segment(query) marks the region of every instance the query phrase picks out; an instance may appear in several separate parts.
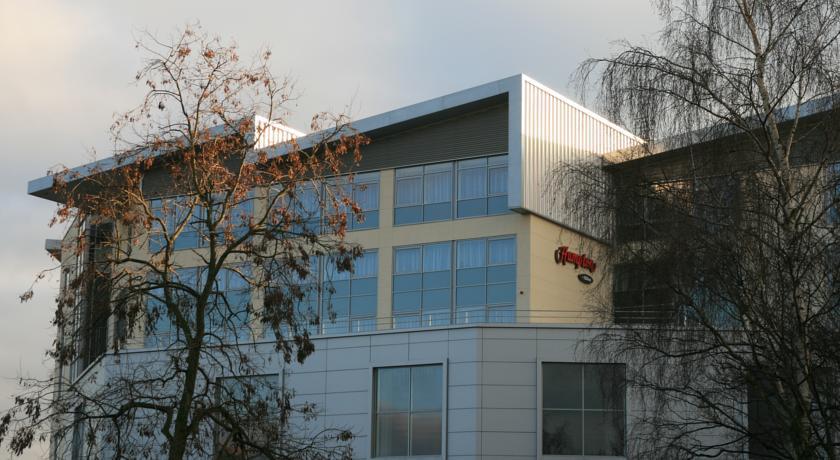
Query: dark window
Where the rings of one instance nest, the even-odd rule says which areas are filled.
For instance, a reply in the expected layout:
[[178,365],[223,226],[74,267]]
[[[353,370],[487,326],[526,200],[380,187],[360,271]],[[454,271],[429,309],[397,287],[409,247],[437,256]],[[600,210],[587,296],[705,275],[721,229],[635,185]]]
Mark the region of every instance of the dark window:
[[623,456],[625,449],[625,365],[619,364],[542,363],[542,454],[547,455],[578,455]]
[[653,263],[632,263],[615,265],[613,283],[614,322],[621,324],[662,322],[671,318],[675,311],[674,291],[668,284],[667,272],[664,266]]
[[263,446],[269,449],[280,447],[282,432],[280,428],[282,424],[281,410],[282,398],[278,374],[267,375],[230,377],[218,379],[216,389],[217,404],[226,416],[219,419],[236,426],[237,430],[230,430],[220,426],[215,429],[215,459],[259,459],[268,458],[255,450],[252,446]]

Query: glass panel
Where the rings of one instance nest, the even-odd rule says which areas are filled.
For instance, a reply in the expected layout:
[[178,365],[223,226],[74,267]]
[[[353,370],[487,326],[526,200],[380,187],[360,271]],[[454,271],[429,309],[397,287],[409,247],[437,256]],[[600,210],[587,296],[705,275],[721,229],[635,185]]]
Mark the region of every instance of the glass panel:
[[489,166],[500,165],[507,165],[508,163],[508,156],[506,155],[498,155],[500,156],[488,157],[487,160]]
[[415,456],[424,455],[440,455],[442,442],[441,437],[442,426],[441,425],[441,412],[430,412],[428,413],[413,413],[411,416],[411,455]]
[[487,173],[485,168],[472,168],[470,169],[461,169],[458,173],[458,200],[466,200],[486,197],[487,191]]
[[584,455],[623,456],[625,440],[624,441],[625,423],[624,412],[614,412],[584,411],[584,436],[583,440],[584,448]]
[[408,437],[409,413],[399,413],[397,414],[381,414],[376,416],[376,456],[406,456],[409,454],[408,449]]
[[[352,281],[351,287],[351,291],[353,296],[365,295],[375,295],[377,291],[377,278],[365,278],[363,279],[356,279]],[[415,275],[406,275],[409,276],[417,276]]]
[[424,215],[423,220],[427,222],[432,221],[451,219],[452,213],[452,206],[451,202],[444,202],[446,203],[429,204],[423,206],[423,213]]
[[406,312],[419,310],[421,303],[421,291],[413,291],[415,292],[395,293],[393,295],[393,312]]
[[393,278],[393,292],[401,292],[418,290],[422,289],[422,279],[420,274],[408,274],[404,275],[395,275]]
[[441,289],[439,290],[427,290],[423,292],[422,301],[424,310],[443,309],[449,309],[451,305],[451,289]]
[[552,455],[581,455],[583,450],[581,444],[582,438],[582,412],[578,411],[561,411],[543,410],[543,454]]
[[409,178],[401,178],[396,180],[396,191],[395,206],[397,207],[416,206],[422,204],[422,179],[419,177],[413,177]]
[[356,184],[353,191],[354,199],[357,204],[363,211],[374,210],[379,208],[379,186],[378,182],[376,183]]
[[452,197],[452,179],[451,172],[439,172],[441,173],[426,174],[424,178],[424,204],[429,204],[450,202]]
[[457,242],[457,268],[468,268],[481,267],[485,266],[485,248],[486,240],[480,239],[482,240],[463,240]]
[[463,269],[457,270],[457,286],[474,285],[482,285],[486,283],[486,268],[481,268]]
[[325,302],[326,304],[324,308],[324,318],[338,317],[349,316],[350,298],[346,297],[329,297]]
[[426,289],[445,288],[449,288],[451,284],[451,272],[449,269],[444,271],[439,271],[423,274],[423,288]]
[[625,401],[624,396],[624,365],[598,364],[587,364],[584,369],[584,409],[601,409],[624,410],[624,405]]
[[418,166],[414,167],[403,168],[397,169],[395,174],[397,178],[401,178],[415,176],[421,176],[423,173],[423,166]]
[[374,251],[369,251],[364,253],[359,257],[353,260],[353,278],[376,277],[377,273],[378,259],[378,254]]
[[486,304],[486,299],[485,286],[475,286],[471,287],[458,287],[456,291],[456,305],[460,307],[463,306],[478,306]]
[[376,315],[377,299],[376,295],[364,295],[366,296],[352,297],[351,304],[351,314],[354,316],[363,316]]
[[507,167],[493,167],[488,170],[489,181],[488,188],[488,195],[507,195]]
[[378,228],[379,224],[379,211],[372,210],[364,212],[363,216],[363,220],[360,222],[355,219],[352,223],[352,228],[356,230]]
[[377,379],[376,404],[378,413],[405,411],[410,411],[410,385],[411,375],[410,368],[406,367],[392,367],[390,368],[381,368],[377,369]]
[[508,284],[503,284],[487,285],[487,304],[515,304],[515,284],[510,283]]
[[438,163],[434,164],[426,165],[424,171],[427,174],[436,173],[441,172],[452,171],[453,167],[453,163]]
[[420,317],[417,315],[405,315],[401,316],[394,317],[394,329],[407,328],[416,328],[420,327]]
[[506,194],[501,196],[496,196],[488,198],[488,205],[487,214],[500,214],[509,211],[508,202],[508,198]]
[[415,247],[413,248],[403,248],[395,250],[395,264],[394,273],[396,274],[413,273],[419,273],[421,270],[420,248]]
[[395,221],[394,221],[396,225],[408,224],[418,223],[422,221],[422,206],[412,206],[414,207],[397,208],[396,207],[394,211]]
[[325,283],[324,295],[330,297],[335,297],[350,296],[350,280],[335,280],[330,282],[329,281]]
[[479,216],[487,215],[487,198],[480,198],[478,199],[464,200],[458,201],[457,210],[457,215],[459,218]]
[[471,324],[485,322],[486,312],[484,307],[479,308],[475,308],[463,309],[459,308],[456,312],[456,324]]
[[444,270],[449,270],[451,267],[451,244],[447,242],[445,243],[428,244],[423,246],[423,271],[428,272]]
[[515,307],[501,307],[491,308],[488,312],[488,322],[493,323],[514,323],[516,319],[515,311]]
[[500,266],[492,266],[487,268],[487,283],[515,282],[516,278],[516,265],[502,265]]
[[421,319],[423,327],[429,327],[449,325],[450,323],[450,312],[448,306],[447,309],[440,311],[424,312]]
[[578,409],[582,408],[582,384],[581,380],[582,365],[570,363],[544,363],[542,380],[543,388],[543,409]]
[[417,366],[411,368],[411,411],[419,411],[440,410],[442,406],[442,366],[438,365],[431,365],[429,366]]
[[488,241],[489,251],[489,256],[488,265],[514,264],[516,261],[516,256],[515,239],[511,238],[505,238],[503,239],[492,239]]

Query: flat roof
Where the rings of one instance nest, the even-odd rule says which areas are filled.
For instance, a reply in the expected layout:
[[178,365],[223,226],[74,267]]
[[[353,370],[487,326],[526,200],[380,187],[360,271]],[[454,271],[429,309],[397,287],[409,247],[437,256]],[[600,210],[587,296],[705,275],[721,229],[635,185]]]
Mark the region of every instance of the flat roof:
[[[392,126],[402,124],[440,112],[448,111],[510,93],[521,91],[524,81],[533,84],[551,93],[565,102],[589,114],[612,127],[634,137],[631,133],[531,78],[522,73],[509,77],[462,90],[358,120],[351,123],[351,129],[356,132],[369,133]],[[126,164],[126,157],[117,158],[113,156],[70,169],[67,173],[72,178],[83,178],[94,172],[105,172]],[[54,182],[52,174],[28,182],[27,194],[55,201],[51,192]],[[323,130],[318,132],[308,134],[296,139],[299,148],[305,149],[325,140],[327,136],[337,134],[329,130]],[[286,154],[290,146],[285,143],[260,149],[268,153],[268,158],[275,158]],[[155,158],[164,152],[158,151],[142,150],[129,158],[136,158],[136,155],[147,155]]]

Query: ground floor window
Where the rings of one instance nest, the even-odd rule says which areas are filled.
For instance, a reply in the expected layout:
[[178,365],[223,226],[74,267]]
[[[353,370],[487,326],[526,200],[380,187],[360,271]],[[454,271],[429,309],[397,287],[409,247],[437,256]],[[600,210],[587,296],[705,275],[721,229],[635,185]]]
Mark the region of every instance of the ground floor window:
[[625,451],[625,364],[542,363],[542,451],[544,455],[578,455],[623,456]]
[[399,456],[440,455],[442,450],[442,399],[443,376],[442,365],[428,365],[378,368],[375,373],[374,444],[374,457]]

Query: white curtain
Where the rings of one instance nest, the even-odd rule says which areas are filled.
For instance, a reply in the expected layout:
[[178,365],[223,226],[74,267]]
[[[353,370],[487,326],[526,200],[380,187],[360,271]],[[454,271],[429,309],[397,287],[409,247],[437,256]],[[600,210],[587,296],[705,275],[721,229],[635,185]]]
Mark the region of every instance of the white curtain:
[[424,190],[424,204],[442,203],[451,201],[452,193],[452,180],[451,171],[428,174],[424,176],[425,185]]
[[404,248],[395,250],[395,261],[394,274],[419,273],[421,265],[420,248]]
[[489,261],[488,265],[495,265],[512,264],[516,262],[516,257],[515,238],[506,238],[504,239],[499,239],[489,240]]
[[410,177],[408,178],[400,178],[396,180],[396,206],[399,207],[420,205],[422,201],[422,177]]
[[423,247],[423,271],[427,272],[447,270],[451,270],[451,245],[448,243],[428,244]]
[[463,240],[457,242],[457,268],[473,268],[485,266],[485,248],[486,240]]
[[462,169],[458,171],[458,199],[469,199],[482,198],[486,196],[487,180],[486,174],[487,172],[486,168],[482,167],[478,168]]
[[489,169],[489,195],[502,195],[507,194],[507,167],[495,167]]
[[353,275],[354,278],[359,278],[374,277],[377,275],[378,255],[376,251],[368,251],[353,261],[354,266]]

